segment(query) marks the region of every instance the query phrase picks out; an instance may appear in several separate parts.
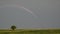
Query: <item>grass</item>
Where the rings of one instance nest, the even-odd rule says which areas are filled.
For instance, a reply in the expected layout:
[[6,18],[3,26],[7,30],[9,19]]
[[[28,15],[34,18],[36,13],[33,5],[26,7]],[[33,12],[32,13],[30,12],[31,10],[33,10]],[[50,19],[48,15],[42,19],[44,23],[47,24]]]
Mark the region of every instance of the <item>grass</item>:
[[60,34],[60,29],[43,29],[37,30],[33,30],[27,29],[29,30],[25,29],[19,29],[15,30],[14,31],[12,30],[0,30],[0,34]]

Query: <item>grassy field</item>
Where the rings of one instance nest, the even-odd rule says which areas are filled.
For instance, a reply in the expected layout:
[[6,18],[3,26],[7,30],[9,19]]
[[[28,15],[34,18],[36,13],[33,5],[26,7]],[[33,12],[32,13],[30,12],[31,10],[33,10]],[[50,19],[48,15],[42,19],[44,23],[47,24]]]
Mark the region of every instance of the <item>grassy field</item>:
[[46,29],[34,30],[28,30],[19,29],[15,30],[14,31],[12,30],[0,30],[0,34],[60,34],[60,29]]

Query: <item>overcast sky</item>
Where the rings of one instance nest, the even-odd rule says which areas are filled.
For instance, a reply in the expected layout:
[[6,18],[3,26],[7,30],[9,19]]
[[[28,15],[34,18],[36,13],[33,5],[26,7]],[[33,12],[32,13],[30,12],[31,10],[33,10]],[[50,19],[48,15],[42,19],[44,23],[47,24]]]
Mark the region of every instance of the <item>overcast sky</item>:
[[10,26],[15,25],[18,27],[16,28],[60,28],[60,0],[0,0],[0,28],[10,28]]

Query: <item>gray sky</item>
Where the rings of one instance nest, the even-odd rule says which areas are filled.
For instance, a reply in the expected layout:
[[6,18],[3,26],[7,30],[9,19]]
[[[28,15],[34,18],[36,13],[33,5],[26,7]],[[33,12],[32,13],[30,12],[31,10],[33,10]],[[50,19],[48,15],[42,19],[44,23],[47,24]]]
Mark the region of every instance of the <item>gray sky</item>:
[[10,28],[11,25],[16,25],[18,29],[19,28],[60,28],[60,0],[0,0],[0,28]]

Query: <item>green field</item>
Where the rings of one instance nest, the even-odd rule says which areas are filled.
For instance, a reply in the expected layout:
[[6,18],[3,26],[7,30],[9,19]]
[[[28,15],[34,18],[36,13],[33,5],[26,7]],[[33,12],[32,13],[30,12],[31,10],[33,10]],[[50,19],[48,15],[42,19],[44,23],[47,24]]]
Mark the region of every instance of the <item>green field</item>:
[[28,30],[19,29],[15,30],[14,31],[12,30],[0,30],[0,34],[60,34],[60,29],[47,29],[43,30],[45,29],[35,30]]

